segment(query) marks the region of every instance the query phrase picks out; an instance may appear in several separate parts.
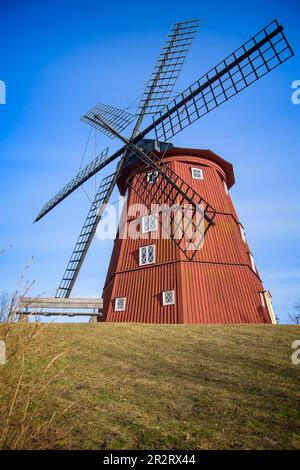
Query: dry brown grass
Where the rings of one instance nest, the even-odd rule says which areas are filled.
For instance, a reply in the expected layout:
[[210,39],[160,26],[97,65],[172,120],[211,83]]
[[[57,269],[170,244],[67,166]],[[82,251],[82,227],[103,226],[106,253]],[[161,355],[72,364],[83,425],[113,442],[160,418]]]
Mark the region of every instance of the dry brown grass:
[[[2,295],[0,303],[0,315],[1,319],[0,338],[5,343],[7,363],[0,366],[0,449],[28,449],[51,448],[62,445],[67,435],[63,420],[65,415],[73,403],[64,408],[53,406],[52,410],[44,405],[43,396],[51,393],[51,386],[66,372],[66,364],[61,365],[61,360],[67,351],[53,348],[50,355],[45,356],[45,351],[40,346],[39,337],[49,325],[37,323],[31,324],[26,323],[25,317],[20,321],[18,314],[18,306],[19,286],[12,296]],[[30,287],[26,284],[24,291],[25,296]],[[22,284],[24,274],[20,280]]]
[[[58,350],[68,350],[68,359],[71,365],[64,373],[58,376],[52,386],[36,398],[43,412],[39,419],[49,421],[55,408],[66,409],[75,401],[80,403],[78,408],[69,410],[64,417],[64,427],[69,430],[65,440],[54,439],[55,448],[106,449],[130,449],[135,448],[158,449],[284,449],[300,449],[300,367],[291,364],[291,343],[300,337],[300,328],[293,326],[257,326],[253,325],[235,326],[188,326],[120,324],[51,324],[40,332],[27,358],[30,374],[34,377],[40,373],[41,367],[48,363]],[[67,361],[63,355],[59,360],[61,368]],[[33,330],[35,325],[26,325]]]

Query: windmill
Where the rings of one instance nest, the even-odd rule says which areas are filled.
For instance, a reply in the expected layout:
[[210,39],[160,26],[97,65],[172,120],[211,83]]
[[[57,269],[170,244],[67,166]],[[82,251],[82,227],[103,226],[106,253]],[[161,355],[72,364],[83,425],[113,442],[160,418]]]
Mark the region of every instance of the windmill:
[[[189,207],[180,212],[179,219],[176,212],[168,219],[163,214],[157,218],[163,230],[170,229],[172,243],[177,256],[185,266],[193,263],[197,256],[209,229],[212,237],[218,226],[216,215],[220,212],[213,202],[201,194],[201,187],[189,182],[180,171],[174,171],[177,167],[170,163],[175,154],[181,155],[184,151],[173,147],[169,141],[177,134],[248,87],[291,57],[293,52],[283,32],[283,28],[276,19],[268,25],[174,98],[170,98],[192,42],[201,24],[201,19],[177,23],[172,26],[148,81],[135,115],[109,105],[98,104],[81,118],[84,122],[111,138],[118,138],[123,145],[110,156],[107,148],[84,168],[45,205],[36,218],[37,222],[91,177],[111,163],[118,160],[115,171],[101,181],[56,294],[56,298],[65,299],[69,298],[99,222],[115,186],[121,187],[145,205],[151,213],[153,205],[165,203],[172,207]],[[220,176],[223,171],[226,179],[234,178],[230,164],[214,154],[186,152],[191,158],[201,158],[210,162],[208,166],[213,164]],[[107,311],[115,305],[117,312],[125,311],[126,296],[113,296],[113,287],[106,287]],[[174,300],[170,302],[173,290],[168,290],[163,300],[168,309],[174,308]],[[268,298],[259,283],[258,294],[264,293],[263,306],[267,309]],[[133,317],[118,320],[114,316],[111,321],[149,321]],[[124,136],[123,131],[133,123],[133,129],[129,137]],[[151,115],[149,124],[142,128],[143,120],[147,115]],[[270,318],[264,310],[262,321],[269,322]],[[180,322],[178,313],[169,322]],[[113,258],[120,257],[115,251]],[[194,238],[197,231],[201,236]],[[260,321],[251,317],[250,321]],[[153,317],[151,321],[158,321]]]

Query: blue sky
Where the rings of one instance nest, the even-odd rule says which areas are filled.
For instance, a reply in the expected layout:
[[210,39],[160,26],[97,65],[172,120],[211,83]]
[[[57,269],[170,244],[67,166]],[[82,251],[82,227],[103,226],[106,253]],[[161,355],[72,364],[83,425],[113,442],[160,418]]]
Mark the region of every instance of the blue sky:
[[[54,295],[90,203],[81,188],[37,224],[32,223],[41,206],[78,171],[90,128],[78,118],[98,101],[124,108],[134,102],[141,93],[172,22],[204,17],[204,22],[191,50],[176,89],[182,90],[276,17],[285,27],[287,36],[295,51],[295,57],[262,79],[247,90],[174,138],[174,145],[209,148],[234,164],[236,181],[231,193],[265,286],[272,293],[275,310],[283,322],[287,321],[287,314],[300,297],[300,159],[300,141],[299,137],[300,107],[291,103],[291,82],[300,79],[299,49],[300,45],[299,22],[300,5],[297,1],[254,1],[242,7],[240,2],[231,1],[199,2],[192,1],[104,2],[87,0],[54,2],[13,2],[1,5],[1,54],[0,79],[7,83],[7,105],[0,105],[0,250],[12,245],[8,251],[0,256],[0,291],[12,292],[27,261],[34,255],[34,260],[27,274],[29,281],[37,280],[30,294]],[[101,292],[113,242],[95,239],[74,290],[74,296],[99,296]],[[99,151],[109,144],[112,152],[118,143],[98,135],[96,144]],[[91,198],[95,187],[94,179],[84,187]],[[88,149],[84,163],[88,163],[94,152],[94,142]],[[114,169],[113,165],[102,174],[108,174]]]

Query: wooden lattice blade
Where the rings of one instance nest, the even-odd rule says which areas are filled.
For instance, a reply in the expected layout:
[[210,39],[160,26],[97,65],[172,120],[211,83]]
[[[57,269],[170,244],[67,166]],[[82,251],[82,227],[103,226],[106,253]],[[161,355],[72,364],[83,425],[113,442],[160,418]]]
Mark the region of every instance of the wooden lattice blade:
[[40,220],[43,217],[64,199],[87,180],[101,169],[105,167],[111,161],[107,158],[108,154],[108,147],[100,153],[94,160],[85,167],[66,185],[46,204],[45,204],[35,220],[36,221]]
[[153,122],[149,129],[154,128],[157,139],[167,141],[179,132],[237,94],[293,56],[293,52],[283,32],[283,27],[275,20],[227,57],[172,101],[160,112],[153,117]]
[[96,230],[98,224],[102,217],[104,211],[115,185],[117,174],[117,172],[103,179],[100,184],[85,221],[78,238],[64,274],[57,292],[56,297],[63,298],[69,297],[78,275]]
[[135,118],[135,116],[130,113],[126,111],[112,106],[99,103],[81,118],[82,121],[87,123],[111,138],[114,138],[114,135],[106,128],[101,125],[101,123],[95,121],[95,117],[98,115],[114,128],[118,131],[121,132],[130,125]]
[[[168,209],[165,214],[158,218],[160,224],[164,230],[176,244],[189,260],[193,259],[196,253],[202,246],[204,238],[208,230],[212,225],[217,211],[190,186],[166,164],[160,156],[146,149],[142,149],[132,144],[128,148],[146,165],[147,171],[143,171],[139,164],[133,181],[129,180],[128,184],[150,211],[156,206],[168,205]],[[150,185],[148,175],[149,167],[156,172],[158,176],[155,182]],[[172,212],[171,218],[167,215],[168,210]]]
[[203,20],[196,20],[175,23],[172,27],[163,46],[157,61],[154,67],[149,80],[146,85],[145,89],[137,109],[137,114],[153,114],[159,111],[169,100],[181,71],[192,42]]

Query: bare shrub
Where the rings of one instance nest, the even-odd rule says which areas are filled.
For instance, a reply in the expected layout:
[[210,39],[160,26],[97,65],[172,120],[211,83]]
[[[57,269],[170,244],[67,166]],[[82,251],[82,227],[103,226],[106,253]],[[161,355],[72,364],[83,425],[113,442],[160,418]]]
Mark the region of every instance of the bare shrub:
[[288,313],[289,318],[291,323],[294,324],[299,325],[300,323],[300,300],[299,300],[295,303],[294,307],[294,311],[292,313]]

